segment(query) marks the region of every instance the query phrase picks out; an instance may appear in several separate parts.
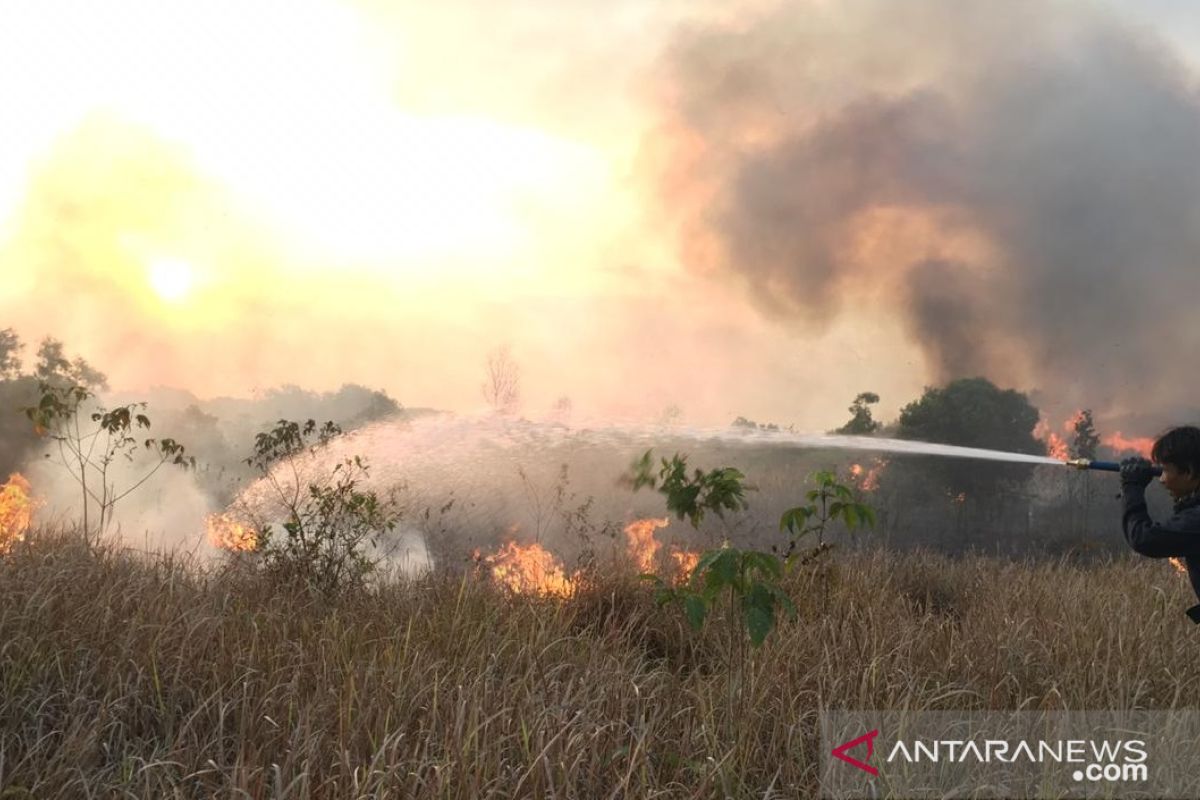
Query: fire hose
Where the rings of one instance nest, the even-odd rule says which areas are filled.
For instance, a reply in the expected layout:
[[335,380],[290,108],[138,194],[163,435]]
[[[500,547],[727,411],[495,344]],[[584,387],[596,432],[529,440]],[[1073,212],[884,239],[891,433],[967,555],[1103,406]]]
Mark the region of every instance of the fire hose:
[[[1065,461],[1066,465],[1082,470],[1093,470],[1115,472],[1119,472],[1121,468],[1120,462],[1110,461],[1100,461],[1083,458],[1078,458]],[[1162,467],[1154,464],[1151,468],[1152,475],[1159,476],[1162,472]]]

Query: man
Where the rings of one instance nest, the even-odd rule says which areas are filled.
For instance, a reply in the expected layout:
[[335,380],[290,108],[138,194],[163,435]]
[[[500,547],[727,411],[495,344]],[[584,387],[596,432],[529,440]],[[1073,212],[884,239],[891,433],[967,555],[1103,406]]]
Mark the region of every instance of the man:
[[[1144,492],[1153,478],[1154,470],[1151,462],[1143,458],[1127,458],[1120,463],[1123,501],[1123,529],[1126,540],[1137,553],[1154,558],[1178,557],[1184,559],[1193,589],[1200,599],[1200,427],[1185,426],[1171,429],[1156,440],[1150,456],[1162,469],[1160,481],[1174,499],[1174,514],[1167,520],[1158,524],[1149,516]],[[1200,625],[1200,603],[1186,610],[1189,618]]]

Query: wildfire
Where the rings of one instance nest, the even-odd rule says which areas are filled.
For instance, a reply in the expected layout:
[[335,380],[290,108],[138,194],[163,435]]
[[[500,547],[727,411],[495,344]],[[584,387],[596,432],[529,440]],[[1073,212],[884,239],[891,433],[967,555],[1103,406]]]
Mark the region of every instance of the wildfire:
[[1119,454],[1130,453],[1135,453],[1149,460],[1154,440],[1148,437],[1125,437],[1118,431],[1110,435],[1101,438],[1102,443]]
[[849,472],[852,480],[861,490],[869,492],[874,491],[879,488],[879,481],[881,472],[888,463],[886,459],[876,458],[870,468],[865,468],[860,464],[856,463],[851,465]]
[[5,484],[0,487],[0,554],[6,553],[16,544],[22,541],[31,522],[33,513],[42,503],[33,498],[30,484],[20,473],[12,473]]
[[550,552],[537,543],[522,545],[510,540],[494,554],[481,557],[477,550],[475,555],[478,561],[487,567],[494,581],[518,593],[565,597],[573,594],[575,587],[573,579],[567,575],[561,562]]
[[1066,441],[1047,424],[1044,420],[1040,420],[1034,430],[1034,435],[1046,445],[1047,453],[1050,457],[1064,461],[1070,458],[1070,449]]
[[1067,442],[1060,436],[1054,432],[1050,432],[1046,440],[1048,455],[1053,458],[1060,460],[1066,460],[1070,458],[1070,451]]
[[680,580],[686,580],[698,563],[700,558],[700,553],[692,551],[673,550],[670,555],[676,563],[677,574],[680,576]]
[[[628,553],[641,573],[653,573],[657,571],[660,560],[660,552],[663,546],[656,538],[655,532],[669,525],[669,518],[648,518],[632,521],[624,529],[628,542]],[[670,560],[668,564],[672,569],[676,582],[685,580],[699,561],[700,554],[672,546],[669,552]]]
[[628,539],[628,553],[641,572],[647,573],[655,571],[657,555],[662,546],[655,536],[655,531],[668,525],[670,518],[646,518],[631,522],[623,529]]
[[1181,559],[1174,557],[1170,557],[1168,560],[1177,572],[1184,575],[1188,575],[1187,567]]
[[205,521],[207,533],[210,543],[214,546],[225,550],[246,552],[255,550],[258,543],[257,533],[252,527],[235,519],[231,515],[222,513],[214,513],[207,516]]

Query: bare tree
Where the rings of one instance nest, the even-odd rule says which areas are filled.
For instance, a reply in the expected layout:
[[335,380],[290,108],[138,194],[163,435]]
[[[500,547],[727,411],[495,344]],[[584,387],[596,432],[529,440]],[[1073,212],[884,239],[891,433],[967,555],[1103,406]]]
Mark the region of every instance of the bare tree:
[[509,347],[505,345],[496,348],[489,352],[486,362],[486,378],[481,388],[485,401],[496,411],[503,413],[510,413],[515,410],[519,400],[519,384],[520,374],[518,365],[513,358]]

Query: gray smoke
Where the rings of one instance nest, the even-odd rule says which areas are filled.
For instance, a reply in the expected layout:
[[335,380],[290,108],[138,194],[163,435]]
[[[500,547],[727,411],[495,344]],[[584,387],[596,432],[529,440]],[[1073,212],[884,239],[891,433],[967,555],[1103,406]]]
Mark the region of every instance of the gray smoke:
[[[681,33],[661,65],[658,99],[670,111],[646,149],[659,157],[660,187],[688,242],[709,241],[700,266],[725,270],[745,280],[764,307],[817,327],[844,313],[869,313],[880,304],[900,313],[925,351],[934,380],[979,374],[1116,416],[1150,408],[1162,414],[1196,406],[1194,371],[1178,368],[1200,339],[1194,320],[1200,279],[1200,108],[1191,73],[1164,40],[1095,6],[1070,3],[852,0],[823,7],[788,5],[739,29],[693,28]],[[889,247],[878,220],[900,212],[933,227],[922,246]],[[965,238],[981,244],[965,249],[942,244]],[[878,245],[866,251],[854,249],[865,237]]]

